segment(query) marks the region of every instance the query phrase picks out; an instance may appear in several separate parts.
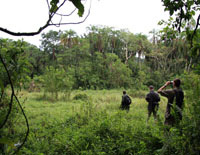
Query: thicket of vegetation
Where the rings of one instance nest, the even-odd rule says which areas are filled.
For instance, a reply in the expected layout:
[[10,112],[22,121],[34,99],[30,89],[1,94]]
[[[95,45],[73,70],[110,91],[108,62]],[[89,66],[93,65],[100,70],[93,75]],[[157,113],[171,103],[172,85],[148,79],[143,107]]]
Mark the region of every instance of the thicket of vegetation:
[[[67,31],[52,31],[42,34],[42,39],[40,48],[23,41],[16,41],[0,38],[0,57],[1,61],[0,86],[1,90],[0,107],[0,125],[5,127],[0,129],[0,149],[2,153],[7,154],[11,153],[23,142],[26,131],[25,122],[21,115],[21,106],[18,101],[21,101],[30,120],[30,128],[29,139],[21,150],[21,154],[118,154],[198,154],[200,150],[199,146],[200,130],[199,113],[200,109],[199,102],[199,76],[200,72],[199,51],[200,44],[199,40],[200,34],[198,29],[193,39],[193,46],[191,47],[187,37],[191,30],[188,30],[178,34],[171,26],[171,20],[159,23],[167,26],[160,32],[151,31],[152,37],[150,41],[144,34],[134,34],[126,30],[116,30],[113,28],[101,26],[91,26],[87,28],[87,32],[83,36],[79,36],[73,30]],[[178,77],[183,81],[183,88],[186,95],[184,113],[184,118],[180,125],[172,128],[167,132],[166,127],[162,125],[164,111],[164,107],[161,107],[160,114],[160,119],[156,124],[147,126],[145,123],[146,119],[146,104],[143,99],[146,93],[147,86],[154,85],[156,89],[161,86],[166,81],[175,79],[173,78]],[[133,104],[130,114],[119,110],[122,89],[127,89],[133,100]],[[19,92],[19,100],[15,95],[17,90],[22,90],[23,94]],[[16,89],[10,88],[10,80]],[[163,106],[167,102],[163,98],[162,102]],[[12,109],[12,113],[8,118],[8,114]],[[6,119],[8,119],[7,123],[3,126]]]
[[[34,81],[35,86],[39,89],[44,88],[45,91],[51,91],[47,87],[54,87],[54,91],[66,89],[66,90],[75,89],[92,89],[96,90],[101,89],[126,88],[138,88],[142,89],[151,84],[155,85],[158,88],[165,81],[188,72],[194,72],[198,73],[199,65],[199,58],[198,54],[199,46],[198,40],[199,32],[196,33],[196,38],[194,38],[195,46],[191,49],[185,32],[178,33],[168,26],[161,31],[157,32],[153,31],[151,32],[152,36],[151,40],[147,40],[147,36],[140,34],[134,34],[126,30],[115,30],[114,28],[99,26],[92,26],[87,28],[87,33],[83,36],[79,36],[72,30],[63,32],[61,31],[50,31],[46,34],[42,34],[41,46],[38,48],[28,43],[24,42],[1,39],[1,50],[10,51],[16,49],[10,49],[9,44],[20,44],[12,48],[19,48],[17,54],[13,53],[9,54],[11,61],[17,61],[16,64],[27,71],[25,72],[19,68],[17,69],[29,79],[26,83],[23,77],[19,79],[24,81],[21,86],[28,89],[30,81]],[[51,81],[51,85],[45,83],[47,78]],[[2,53],[2,56],[5,60],[7,56]],[[19,63],[25,63],[29,63],[24,66]],[[164,24],[171,24],[170,20]],[[21,82],[17,80],[19,84]]]

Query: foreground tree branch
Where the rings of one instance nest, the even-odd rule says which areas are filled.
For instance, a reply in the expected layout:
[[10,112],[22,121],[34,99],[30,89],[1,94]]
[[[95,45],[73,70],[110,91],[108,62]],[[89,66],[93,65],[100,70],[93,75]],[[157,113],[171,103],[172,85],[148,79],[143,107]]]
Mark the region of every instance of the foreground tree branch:
[[16,95],[15,94],[14,86],[11,79],[11,76],[8,70],[5,62],[4,61],[2,56],[1,55],[0,53],[0,58],[1,62],[3,65],[6,71],[8,78],[11,88],[12,93],[11,94],[9,105],[9,107],[8,111],[4,120],[0,125],[0,129],[3,128],[8,120],[10,114],[11,114],[13,103],[14,97],[17,102],[24,117],[26,122],[27,129],[25,137],[23,141],[20,145],[16,150],[14,153],[15,154],[20,150],[27,140],[29,133],[29,125],[28,120],[22,107]]
[[12,83],[10,74],[4,61],[0,53],[0,58],[1,62],[3,65],[6,71],[10,85],[11,85],[11,91],[12,91],[9,104],[9,108],[5,118],[0,125],[0,129],[3,128],[7,121],[11,112],[12,108],[14,95],[15,95],[13,83]]
[[15,154],[21,149],[27,140],[29,133],[30,130],[27,116],[26,116],[24,111],[16,95],[14,93],[14,96],[18,104],[25,119],[27,128],[26,134],[24,139],[22,143],[21,144],[14,153]]
[[191,37],[188,37],[191,42],[191,47],[193,47],[193,39],[197,31],[199,24],[200,17],[199,12],[200,1],[192,0],[187,1],[183,0],[176,1],[162,0],[161,0],[165,8],[164,10],[169,12],[170,16],[175,16],[175,19],[171,18],[173,19],[173,25],[172,23],[173,28],[177,28],[178,31],[181,32],[181,29],[185,29],[187,24],[188,26],[194,18],[196,18],[195,15],[198,14],[198,18],[197,16],[195,27],[190,28],[189,26],[188,27],[189,30],[192,31],[192,35],[191,36],[187,34],[187,35]]
[[[58,0],[51,0],[50,4],[48,0],[46,0],[49,12],[49,17],[45,24],[42,26],[37,30],[33,32],[16,32],[0,26],[0,31],[1,31],[13,36],[32,36],[40,34],[43,30],[50,26],[57,26],[73,24],[80,24],[84,22],[88,17],[90,13],[91,4],[91,0],[90,0],[90,4],[88,12],[84,19],[82,21],[74,22],[64,22],[62,21],[62,17],[70,16],[78,9],[78,14],[81,18],[84,12],[84,7],[80,0],[68,0],[68,1],[72,2],[75,7],[75,9],[68,14],[62,14],[57,12],[66,4],[67,0],[64,0],[63,1],[60,5]],[[54,23],[52,20],[55,15],[60,16],[61,18],[61,19],[59,23]]]
[[191,41],[191,47],[193,47],[193,39],[195,35],[198,28],[200,19],[200,15],[199,14],[197,19],[195,28],[192,34]]

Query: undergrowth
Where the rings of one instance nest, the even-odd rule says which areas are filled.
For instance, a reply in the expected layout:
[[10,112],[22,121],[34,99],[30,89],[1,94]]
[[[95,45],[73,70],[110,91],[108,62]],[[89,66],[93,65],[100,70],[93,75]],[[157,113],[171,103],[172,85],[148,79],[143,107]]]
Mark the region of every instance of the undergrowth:
[[[72,92],[71,97],[68,101],[64,101],[50,102],[36,99],[40,94],[38,92],[27,94],[27,101],[23,105],[29,119],[30,125],[30,132],[28,140],[24,147],[21,149],[20,153],[24,155],[33,155],[37,154],[52,155],[72,155],[77,155],[81,154],[90,155],[117,154],[121,155],[128,154],[157,155],[164,154],[198,154],[200,149],[199,141],[200,135],[199,129],[200,125],[199,118],[199,88],[197,83],[197,87],[192,91],[186,91],[185,107],[183,112],[184,116],[182,121],[179,125],[170,128],[163,125],[164,117],[164,113],[167,101],[162,97],[158,113],[159,117],[157,121],[153,121],[153,117],[146,124],[147,114],[147,104],[143,97],[148,92],[138,92],[137,97],[130,91],[130,95],[132,99],[131,107],[129,112],[120,110],[119,107],[121,102],[122,90],[110,90],[94,91],[90,90],[84,91],[76,91]],[[20,128],[25,127],[22,121],[20,126],[16,126],[16,135],[22,135]],[[195,98],[194,97],[194,90],[196,93]],[[14,141],[15,145],[19,141]]]

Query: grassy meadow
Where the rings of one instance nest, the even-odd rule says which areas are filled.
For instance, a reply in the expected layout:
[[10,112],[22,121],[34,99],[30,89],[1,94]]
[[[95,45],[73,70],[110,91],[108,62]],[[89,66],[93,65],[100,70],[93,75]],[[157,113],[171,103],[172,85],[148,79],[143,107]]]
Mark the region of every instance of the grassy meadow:
[[[128,113],[119,109],[122,96],[122,90],[88,90],[86,91],[74,91],[72,92],[68,101],[57,101],[41,100],[43,94],[38,92],[29,93],[23,90],[19,96],[29,121],[30,129],[28,140],[20,152],[23,154],[34,155],[38,155],[43,154],[47,155],[66,154],[133,154],[159,154],[159,150],[163,147],[161,140],[164,135],[163,123],[164,119],[164,115],[167,99],[161,98],[160,106],[158,111],[159,119],[156,123],[151,115],[150,123],[146,123],[147,115],[147,103],[145,100],[145,95],[149,92],[141,91],[136,91],[128,90],[127,93],[132,97],[132,104]],[[25,122],[20,114],[16,131],[17,133],[22,140],[26,129]]]

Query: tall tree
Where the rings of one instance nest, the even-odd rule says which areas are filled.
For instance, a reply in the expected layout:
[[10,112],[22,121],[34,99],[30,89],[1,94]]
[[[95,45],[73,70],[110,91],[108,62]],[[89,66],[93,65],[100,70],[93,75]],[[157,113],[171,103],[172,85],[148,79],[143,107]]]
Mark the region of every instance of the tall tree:
[[56,59],[56,54],[57,54],[61,51],[60,42],[61,31],[55,31],[51,30],[47,33],[44,33],[42,34],[41,47],[49,56],[50,61],[54,62]]
[[36,75],[41,75],[47,64],[47,56],[49,56],[37,47],[36,46],[26,42],[24,42],[24,53],[28,56],[28,60],[31,65],[30,68],[30,77],[33,78],[35,74]]

